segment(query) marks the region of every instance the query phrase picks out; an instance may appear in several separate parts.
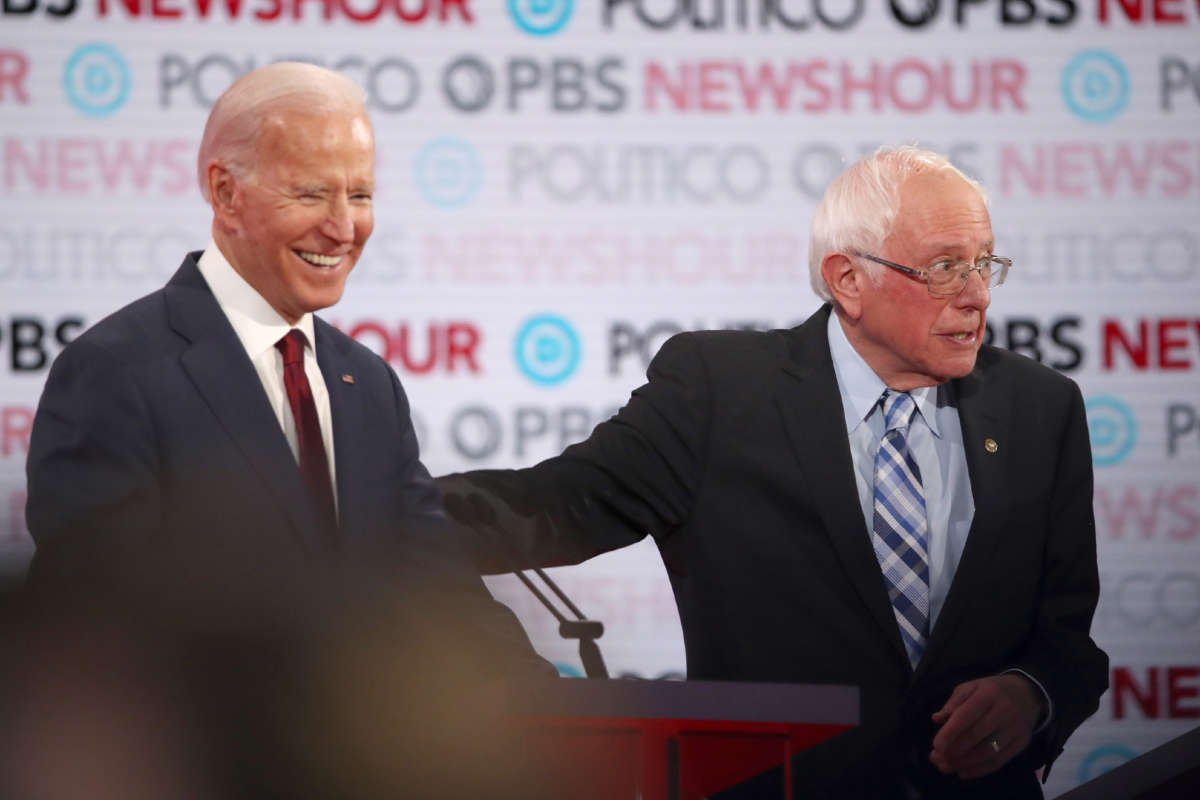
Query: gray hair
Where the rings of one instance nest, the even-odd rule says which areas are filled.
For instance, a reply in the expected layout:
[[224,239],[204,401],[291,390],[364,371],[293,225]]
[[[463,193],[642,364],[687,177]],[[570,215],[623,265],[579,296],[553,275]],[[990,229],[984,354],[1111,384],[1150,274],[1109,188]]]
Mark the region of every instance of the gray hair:
[[[810,279],[813,291],[825,301],[833,302],[833,295],[821,272],[822,261],[831,253],[864,253],[878,251],[892,231],[900,209],[900,188],[908,178],[927,172],[948,171],[960,177],[976,190],[986,204],[987,196],[981,185],[964,174],[942,155],[918,146],[884,146],[849,167],[831,182],[817,208],[811,226],[809,248]],[[874,282],[879,280],[885,266],[867,261],[863,265]]]
[[342,112],[365,115],[365,91],[349,78],[337,72],[313,64],[286,61],[271,64],[254,70],[239,78],[214,104],[204,130],[197,159],[197,175],[200,188],[205,200],[211,202],[207,178],[207,166],[214,158],[238,178],[253,174],[256,142],[264,121],[272,115],[290,112],[321,114]]

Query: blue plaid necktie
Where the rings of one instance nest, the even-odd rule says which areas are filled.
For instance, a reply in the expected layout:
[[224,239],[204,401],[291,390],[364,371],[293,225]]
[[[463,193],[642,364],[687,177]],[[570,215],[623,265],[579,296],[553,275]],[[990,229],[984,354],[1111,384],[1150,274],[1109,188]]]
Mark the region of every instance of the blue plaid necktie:
[[873,544],[911,664],[915,669],[926,647],[929,612],[929,579],[926,508],[919,469],[908,448],[906,434],[916,407],[911,395],[887,390],[882,398],[886,429],[875,459],[874,494]]

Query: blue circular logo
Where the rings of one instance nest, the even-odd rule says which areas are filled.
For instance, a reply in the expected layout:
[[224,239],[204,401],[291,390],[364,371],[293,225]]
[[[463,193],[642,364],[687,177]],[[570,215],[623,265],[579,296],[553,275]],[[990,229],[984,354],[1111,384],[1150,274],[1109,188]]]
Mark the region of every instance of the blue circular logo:
[[64,86],[67,97],[77,109],[88,115],[98,117],[107,116],[121,107],[127,100],[132,82],[130,70],[126,61],[118,50],[106,44],[93,43],[82,46],[68,60],[64,73]]
[[1126,746],[1120,745],[1106,745],[1097,748],[1090,752],[1080,765],[1079,775],[1081,783],[1085,783],[1110,771],[1136,757],[1136,753]]
[[1090,50],[1079,53],[1066,66],[1062,75],[1062,92],[1067,106],[1080,118],[1090,122],[1106,122],[1121,113],[1128,104],[1130,93],[1130,78],[1124,64],[1112,54],[1102,50]]
[[414,165],[415,179],[424,197],[430,204],[447,208],[460,207],[470,202],[478,192],[482,181],[482,169],[478,154],[474,147],[465,140],[451,137],[442,137],[429,142],[418,153]]
[[515,356],[518,366],[525,375],[536,383],[547,386],[557,385],[571,376],[578,366],[581,356],[580,340],[574,328],[563,318],[553,315],[541,315],[528,320],[520,330],[515,341]]
[[1137,438],[1137,424],[1132,411],[1128,405],[1115,397],[1103,396],[1090,399],[1085,404],[1094,463],[1097,466],[1110,466],[1122,462],[1135,445]]
[[527,33],[539,36],[548,36],[557,33],[569,22],[574,10],[574,0],[508,0],[510,14],[517,25]]

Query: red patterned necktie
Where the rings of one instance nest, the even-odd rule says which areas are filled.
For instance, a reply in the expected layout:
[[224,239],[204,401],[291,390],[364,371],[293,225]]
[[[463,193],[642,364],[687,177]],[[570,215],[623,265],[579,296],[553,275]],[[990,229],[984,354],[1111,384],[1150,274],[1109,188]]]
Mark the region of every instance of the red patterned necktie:
[[293,329],[274,345],[282,353],[284,366],[284,382],[296,429],[299,448],[299,467],[322,522],[322,529],[331,534],[337,530],[337,516],[327,456],[311,387],[304,369],[305,336],[299,329]]

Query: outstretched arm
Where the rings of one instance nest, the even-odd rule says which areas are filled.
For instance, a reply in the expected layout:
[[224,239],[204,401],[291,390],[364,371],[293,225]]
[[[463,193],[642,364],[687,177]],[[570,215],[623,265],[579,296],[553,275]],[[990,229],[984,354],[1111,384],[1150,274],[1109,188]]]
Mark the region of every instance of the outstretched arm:
[[706,454],[711,400],[703,357],[687,335],[669,339],[649,367],[648,382],[636,390],[617,416],[600,424],[586,441],[572,446],[560,455],[523,470],[484,470],[439,477],[451,517],[465,528],[464,539],[483,572],[506,572],[514,569],[577,563],[595,555],[631,544],[649,534],[658,538],[668,536],[689,516],[702,477]]

